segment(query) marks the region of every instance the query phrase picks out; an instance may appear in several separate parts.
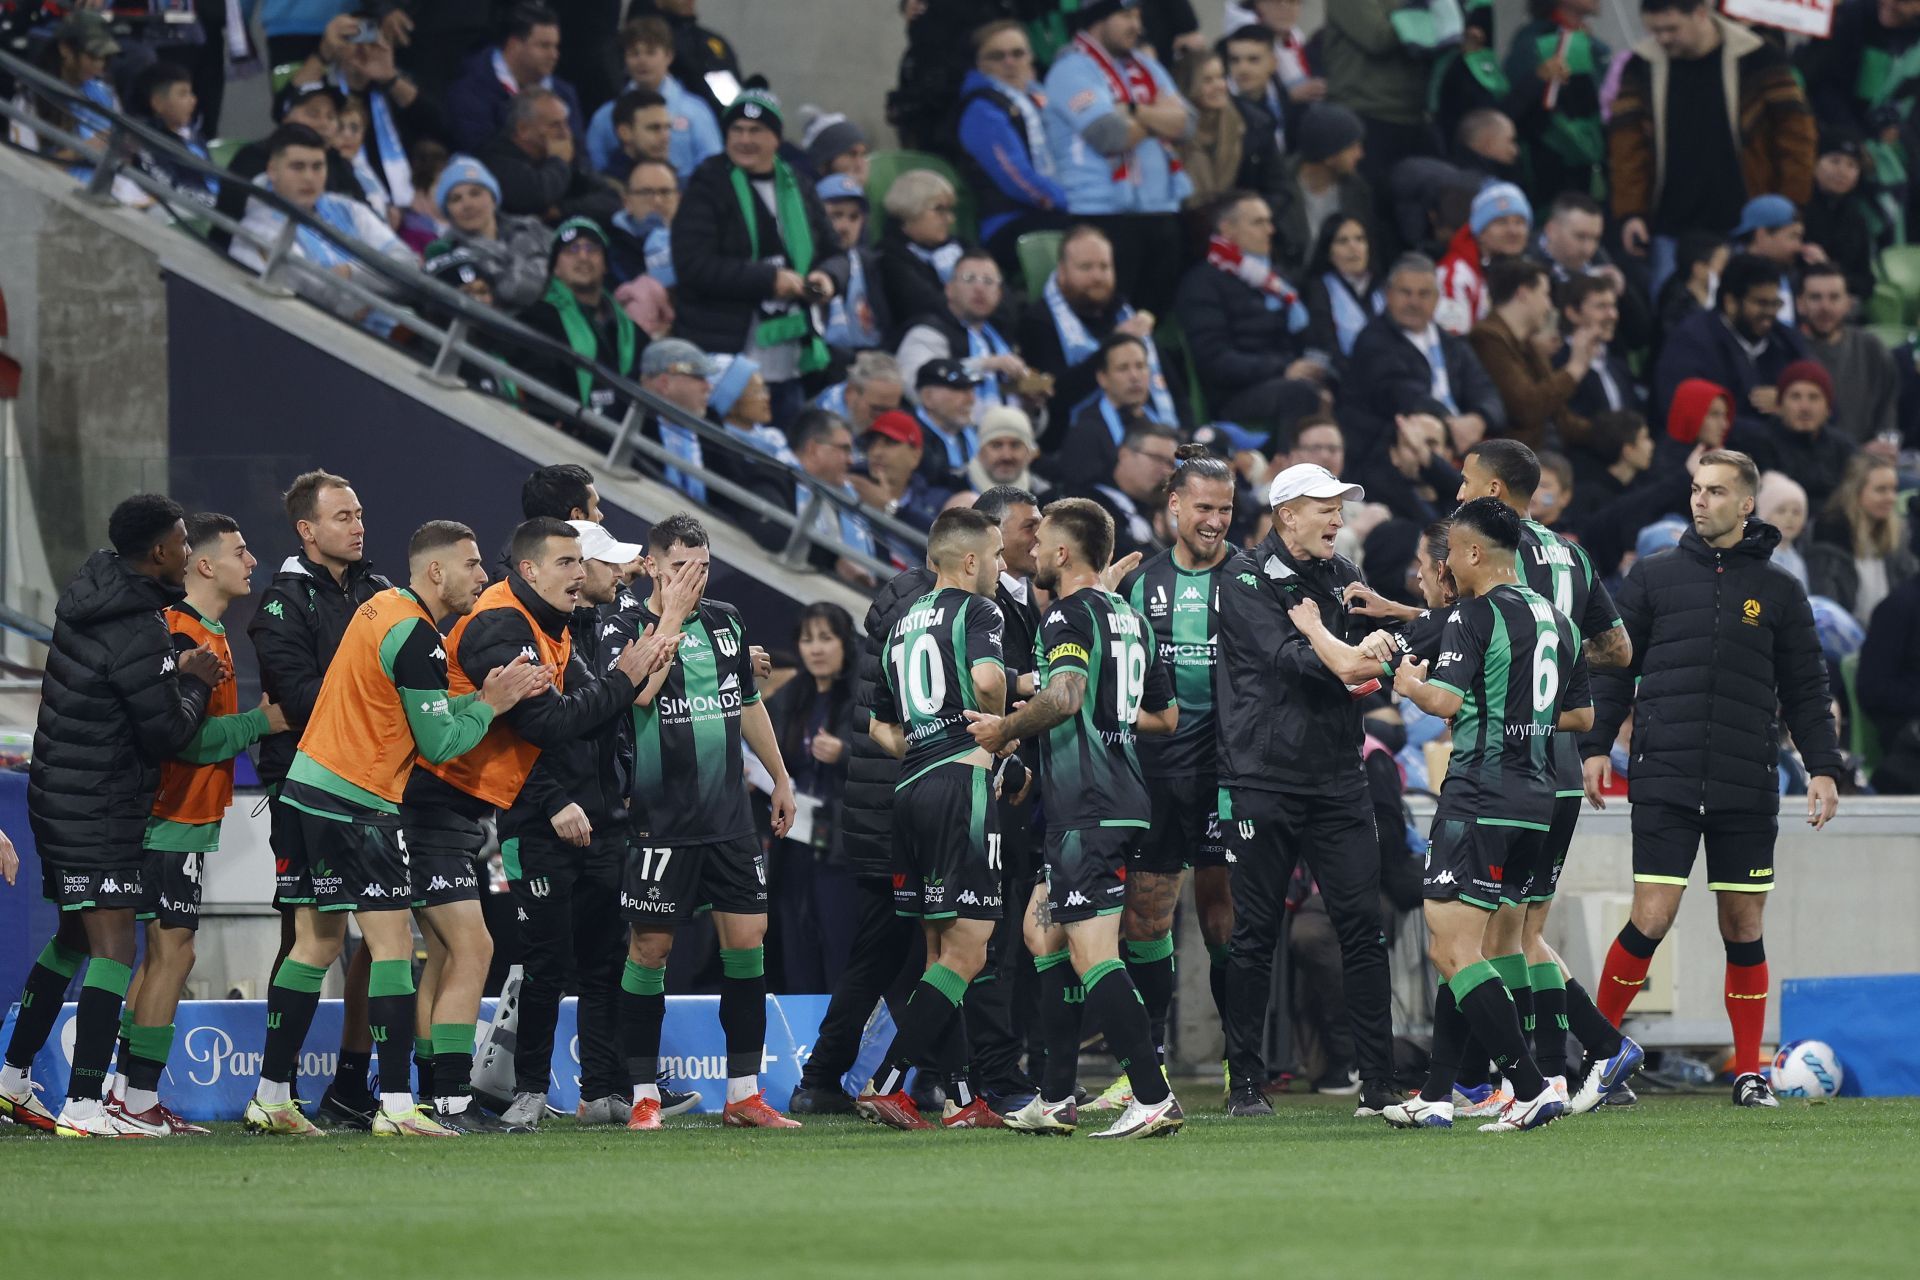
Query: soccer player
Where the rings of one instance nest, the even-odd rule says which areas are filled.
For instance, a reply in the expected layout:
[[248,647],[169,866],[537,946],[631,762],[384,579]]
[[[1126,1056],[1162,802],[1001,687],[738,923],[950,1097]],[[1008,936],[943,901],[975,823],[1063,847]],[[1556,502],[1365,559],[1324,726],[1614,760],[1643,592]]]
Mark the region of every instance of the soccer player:
[[[1087,499],[1063,499],[1046,507],[1037,538],[1035,584],[1054,598],[1041,622],[1039,689],[1023,708],[1003,718],[980,710],[967,711],[976,743],[997,755],[1029,736],[1042,741],[1041,775],[1047,823],[1044,878],[1029,903],[1049,1053],[1041,1093],[1006,1119],[1008,1127],[1028,1132],[1071,1134],[1078,1124],[1073,1089],[1081,1008],[1101,1032],[1130,1079],[1133,1098],[1101,1138],[1136,1138],[1176,1131],[1185,1120],[1158,1062],[1145,1009],[1119,955],[1119,914],[1124,910],[1125,874],[1131,849],[1151,823],[1152,811],[1134,745],[1137,733],[1168,734],[1177,728],[1179,714],[1147,620],[1102,585],[1101,572],[1112,558],[1113,524],[1105,510]],[[1077,980],[1082,999],[1069,1002],[1070,989]]]
[[[1502,888],[1512,890],[1490,923],[1489,955],[1515,999],[1541,1068],[1564,1093],[1568,1071],[1567,1038],[1570,1025],[1593,1062],[1615,1079],[1616,1103],[1632,1100],[1627,1081],[1644,1054],[1605,1019],[1544,937],[1544,930],[1571,843],[1585,791],[1577,740],[1573,734],[1556,733],[1552,738],[1556,792],[1551,826],[1535,879],[1525,886],[1510,881]],[[1527,445],[1513,439],[1493,439],[1472,446],[1463,460],[1459,501],[1493,496],[1522,518],[1517,570],[1520,581],[1574,622],[1584,660],[1591,671],[1623,668],[1631,658],[1633,648],[1610,594],[1595,573],[1583,549],[1526,516],[1541,473],[1538,459]],[[1481,1105],[1500,1101],[1497,1088]]]
[[[1226,965],[1232,929],[1231,882],[1218,818],[1213,683],[1220,578],[1228,559],[1227,533],[1234,514],[1234,479],[1229,464],[1202,446],[1188,445],[1178,450],[1178,466],[1168,484],[1168,507],[1177,543],[1147,560],[1122,583],[1120,592],[1152,626],[1159,660],[1169,672],[1179,711],[1178,729],[1170,736],[1142,738],[1137,748],[1151,804],[1152,825],[1131,853],[1120,925],[1128,971],[1141,995],[1164,1068],[1168,1015],[1175,987],[1173,922],[1184,870],[1193,867],[1195,900],[1211,961],[1209,985],[1224,1026]],[[1128,1097],[1124,1077],[1085,1107],[1089,1110],[1124,1105]]]
[[[855,1103],[869,1118],[898,1129],[930,1128],[904,1087],[906,1072],[927,1062],[935,1045],[954,1027],[959,1061],[969,1059],[962,1000],[986,962],[987,945],[1002,914],[1002,865],[993,756],[974,742],[965,713],[972,708],[999,717],[1006,703],[1002,616],[993,599],[1002,562],[1000,529],[982,513],[963,508],[941,513],[928,532],[928,559],[936,580],[894,625],[883,648],[870,735],[904,764],[895,793],[893,837],[895,911],[922,922],[928,965],[901,1013],[878,1085],[871,1082]],[[947,1127],[1004,1127],[962,1072],[942,1116]]]
[[470,1084],[476,1022],[493,948],[481,907],[479,853],[486,837],[480,821],[493,809],[509,814],[502,826],[548,825],[547,814],[527,811],[552,804],[569,834],[579,833],[577,805],[542,790],[525,795],[526,784],[542,755],[590,737],[628,711],[639,686],[671,654],[671,642],[629,645],[601,680],[567,676],[573,664],[570,624],[587,577],[579,535],[571,523],[541,516],[521,523],[511,536],[509,575],[485,590],[445,637],[448,690],[457,697],[475,689],[470,673],[502,668],[524,653],[548,671],[555,685],[496,716],[478,745],[446,761],[424,759],[408,780],[401,808],[414,907],[429,947],[416,1009],[415,1055],[422,1064],[439,1123],[461,1132],[525,1131],[472,1105]]
[[[499,834],[505,871],[519,915],[524,970],[514,1048],[515,1095],[501,1119],[521,1129],[536,1128],[545,1111],[556,1018],[567,985],[577,989],[581,1084],[576,1114],[582,1124],[627,1123],[631,1091],[618,1047],[617,1008],[626,932],[617,901],[625,863],[631,721],[623,704],[613,719],[584,738],[541,752],[515,805],[500,816]],[[602,635],[606,618],[621,602],[620,571],[644,555],[644,546],[618,542],[599,522],[577,518],[567,522],[578,536],[585,565],[579,600],[567,623],[572,644],[564,688],[578,691],[614,665],[606,659],[610,637]],[[684,1111],[700,1101],[694,1093],[679,1095]],[[677,1114],[663,1094],[663,1114]]]
[[[271,972],[276,974],[293,946],[296,913],[305,880],[295,814],[277,796],[341,638],[358,607],[395,584],[373,570],[364,555],[365,528],[363,506],[347,479],[320,469],[296,476],[284,495],[285,512],[301,546],[274,574],[248,626],[264,692],[283,709],[290,730],[263,739],[256,768],[274,797],[268,808],[277,879],[274,906],[281,916],[281,942]],[[321,1099],[318,1117],[325,1123],[361,1130],[369,1129],[376,1106],[367,1084],[373,1049],[367,1026],[368,951],[360,945],[346,966],[342,1038],[336,1075]]]
[[349,913],[357,917],[369,953],[369,1024],[379,1051],[380,1100],[370,1128],[376,1136],[451,1137],[457,1133],[414,1105],[406,1047],[414,1022],[412,934],[407,915],[412,892],[398,809],[416,758],[441,763],[477,746],[495,717],[550,686],[549,671],[523,654],[488,673],[476,693],[449,693],[447,661],[435,618],[468,614],[487,582],[487,572],[470,528],[438,519],[416,529],[409,545],[410,586],[382,591],[359,607],[341,639],[279,796],[294,813],[289,849],[301,876],[285,896],[297,902],[295,943],[269,989],[267,1031],[260,1080],[242,1118],[250,1131],[311,1137],[322,1135],[291,1100],[291,1085],[326,969],[339,954]]
[[[1752,517],[1759,475],[1750,456],[1734,451],[1712,451],[1699,458],[1691,489],[1692,525],[1675,548],[1636,563],[1623,588],[1619,607],[1634,649],[1632,666],[1596,682],[1596,723],[1581,743],[1588,796],[1601,808],[1614,736],[1631,706],[1636,721],[1631,778],[1634,893],[1631,916],[1608,951],[1600,981],[1599,1011],[1617,1026],[1646,977],[1652,956],[1672,923],[1703,841],[1726,955],[1724,999],[1734,1037],[1734,1104],[1759,1108],[1778,1105],[1759,1063],[1770,978],[1762,936],[1763,909],[1773,885],[1779,799],[1775,778],[1779,723],[1783,719],[1808,770],[1807,823],[1819,831],[1838,809],[1836,778],[1843,772],[1825,662],[1804,587],[1770,559],[1780,531]],[[1576,1113],[1598,1105],[1614,1082],[1613,1063],[1595,1060],[1572,1099]]]
[[[0,1076],[0,1113],[21,1124],[69,1136],[117,1136],[122,1132],[100,1101],[135,950],[135,913],[141,902],[144,854],[139,845],[164,763],[186,747],[198,731],[212,689],[230,679],[230,672],[204,647],[178,655],[160,612],[181,598],[189,551],[180,506],[160,494],[140,494],[119,503],[108,520],[111,549],[93,552],[60,594],[29,775],[29,817],[43,867],[43,894],[61,910],[59,927],[30,970]],[[60,1013],[63,993],[84,964],[66,1102],[57,1118],[39,1102],[29,1069]]]
[[[265,736],[288,728],[284,715],[266,698],[252,710],[239,712],[236,682],[227,679],[212,691],[201,727],[184,749],[163,766],[143,844],[148,857],[142,869],[143,904],[137,918],[148,922],[144,956],[131,984],[122,1019],[119,1090],[106,1104],[121,1131],[156,1137],[209,1132],[183,1119],[159,1102],[157,1090],[174,1038],[174,1018],[181,990],[193,968],[204,858],[218,849],[221,820],[233,797],[234,757]],[[232,657],[222,619],[232,602],[248,597],[255,561],[235,520],[217,513],[197,513],[184,522],[190,548],[184,599],[168,608],[166,619],[177,654],[207,648],[231,671]]]
[[750,812],[743,776],[742,740],[749,744],[775,780],[771,803],[773,835],[784,836],[796,814],[793,791],[769,717],[759,696],[743,623],[733,606],[703,598],[710,557],[708,534],[698,520],[683,511],[659,520],[648,530],[646,570],[654,589],[646,601],[613,617],[615,658],[653,627],[655,636],[679,637],[674,659],[648,677],[634,703],[635,749],[630,843],[621,893],[621,907],[631,927],[628,958],[621,980],[621,1039],[635,1088],[629,1130],[660,1129],[658,1065],[666,967],[676,928],[702,907],[711,904],[723,971],[719,1014],[726,1042],[727,1076],[723,1123],[736,1127],[798,1128],[766,1101],[757,1080],[765,1039],[764,940],[767,922],[766,867]]
[[1577,630],[1542,597],[1518,583],[1515,556],[1521,537],[1520,517],[1495,498],[1464,503],[1451,520],[1447,564],[1461,597],[1447,615],[1440,656],[1433,664],[1404,658],[1395,676],[1395,689],[1429,714],[1452,719],[1454,748],[1434,820],[1424,891],[1431,960],[1447,984],[1436,1000],[1434,1046],[1428,1079],[1418,1098],[1384,1107],[1383,1117],[1395,1127],[1452,1127],[1454,1081],[1470,1028],[1512,1080],[1515,1097],[1486,1129],[1502,1131],[1538,1128],[1564,1113],[1565,1104],[1531,1057],[1514,1003],[1484,951],[1486,914],[1498,910],[1508,881],[1523,885],[1546,869],[1540,863],[1552,817],[1555,779],[1551,740],[1556,728],[1581,732],[1593,722]]

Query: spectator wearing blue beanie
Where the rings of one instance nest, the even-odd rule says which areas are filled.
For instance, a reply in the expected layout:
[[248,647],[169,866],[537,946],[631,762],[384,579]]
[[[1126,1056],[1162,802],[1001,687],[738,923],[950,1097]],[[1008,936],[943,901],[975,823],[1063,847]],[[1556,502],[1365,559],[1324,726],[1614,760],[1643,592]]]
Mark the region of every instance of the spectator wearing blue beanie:
[[546,290],[551,233],[535,218],[503,214],[500,210],[501,189],[493,173],[482,162],[465,153],[451,157],[434,186],[433,204],[451,226],[445,238],[428,246],[428,256],[457,247],[467,249],[493,280],[496,306],[515,313],[537,302]]
[[785,433],[767,423],[771,413],[771,397],[757,361],[743,356],[720,355],[712,358],[715,371],[708,402],[711,414],[718,416],[727,431],[750,446],[792,467],[800,466]]
[[1532,231],[1533,211],[1527,197],[1515,184],[1493,181],[1482,187],[1472,202],[1468,222],[1457,231],[1439,267],[1441,299],[1434,319],[1444,331],[1462,337],[1491,310],[1485,283],[1485,268],[1493,259],[1525,253]]

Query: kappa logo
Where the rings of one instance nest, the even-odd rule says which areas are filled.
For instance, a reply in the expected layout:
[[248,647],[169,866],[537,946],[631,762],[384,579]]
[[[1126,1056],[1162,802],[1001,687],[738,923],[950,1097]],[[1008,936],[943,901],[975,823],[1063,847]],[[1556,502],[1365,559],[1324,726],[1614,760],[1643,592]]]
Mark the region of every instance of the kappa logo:
[[966,890],[957,895],[956,902],[960,904],[971,905],[978,905],[979,899],[977,895],[971,890]]
[[618,610],[629,610],[636,607],[636,602],[630,594],[622,593],[617,602],[615,608]]
[[441,661],[445,661],[447,656],[444,647],[437,643],[435,647],[431,652],[430,657],[435,660]]
[[1204,600],[1204,593],[1196,586],[1189,585],[1181,593],[1179,597],[1182,601],[1189,600]]
[[1060,624],[1064,624],[1064,615],[1060,610],[1056,609],[1049,614],[1045,620],[1047,625]]
[[391,895],[382,885],[369,883],[360,892],[360,896],[364,898],[385,898]]
[[529,921],[529,917],[524,907],[520,907],[516,909],[516,917],[518,922],[525,923]]
[[1454,885],[1458,883],[1451,870],[1443,870],[1436,875],[1430,877],[1428,882],[1437,885]]
[[265,611],[276,619],[283,619],[285,611],[282,602],[276,599],[268,602],[265,606]]
[[1254,574],[1247,572],[1243,572],[1236,575],[1238,581],[1250,588],[1257,587],[1258,580]]
[[449,890],[454,886],[443,876],[436,874],[431,878],[426,891],[431,892],[442,890]]
[[519,651],[519,656],[526,658],[529,663],[536,663],[539,656],[535,648],[531,645],[524,645]]
[[1457,623],[1462,621],[1460,610],[1456,609],[1451,611],[1446,621],[1449,623]]
[[160,669],[160,674],[164,676],[176,670],[176,660],[173,652],[170,650],[164,657]]
[[617,624],[609,622],[603,625],[600,634],[603,639],[608,636],[616,634],[618,630]]
[[1072,890],[1066,900],[1065,905],[1070,907],[1092,905],[1091,900],[1077,890]]

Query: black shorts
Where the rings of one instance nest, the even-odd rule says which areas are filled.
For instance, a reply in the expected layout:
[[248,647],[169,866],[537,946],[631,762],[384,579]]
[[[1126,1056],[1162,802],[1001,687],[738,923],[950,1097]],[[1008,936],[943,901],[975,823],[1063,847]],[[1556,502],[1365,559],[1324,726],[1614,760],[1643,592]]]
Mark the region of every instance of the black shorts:
[[1478,823],[1467,819],[1435,818],[1423,885],[1423,897],[1429,901],[1462,901],[1493,912],[1503,903],[1518,904],[1525,888],[1543,868],[1543,857],[1548,833],[1532,827]]
[[1169,776],[1149,775],[1145,778],[1151,804],[1152,824],[1129,856],[1131,869],[1160,874],[1176,874],[1189,867],[1225,866],[1229,860],[1218,816],[1218,784],[1212,775],[1188,775]]
[[142,903],[143,887],[142,863],[99,869],[86,868],[64,869],[42,861],[42,889],[44,898],[57,906],[60,911],[139,909]]
[[894,794],[892,833],[892,892],[896,915],[931,920],[951,919],[998,920],[1003,912],[1003,860],[991,771],[961,762],[949,762],[932,768],[899,787]]
[[202,893],[201,881],[204,853],[149,850],[142,871],[143,889],[142,904],[136,918],[143,921],[154,921],[167,928],[197,930]]
[[267,808],[270,826],[269,839],[275,862],[275,893],[272,906],[277,910],[289,910],[297,906],[315,904],[308,868],[305,862],[305,848],[298,831],[299,811],[280,801],[276,795],[270,799]]
[[748,836],[726,841],[670,846],[634,842],[628,846],[621,888],[621,908],[626,921],[636,926],[677,927],[702,908],[731,914],[764,915],[768,909],[765,855],[756,837]]
[[1551,824],[1543,850],[1534,868],[1530,882],[1521,888],[1520,901],[1524,903],[1548,902],[1554,898],[1580,815],[1583,795],[1556,797]]
[[1710,890],[1763,893],[1774,887],[1774,850],[1778,829],[1777,814],[1724,811],[1702,815],[1697,810],[1650,803],[1632,805],[1633,869],[1635,882],[1686,885],[1703,838],[1707,857],[1708,886]]
[[[301,869],[293,888],[304,892],[289,893],[284,878],[278,901],[300,905],[311,905],[324,912],[407,910],[413,903],[404,838],[398,826],[329,818],[286,806],[289,820],[285,825],[291,863]],[[276,863],[284,856],[276,846]]]
[[401,818],[409,872],[412,907],[419,908],[437,907],[465,901],[478,901],[482,896],[479,854],[486,842],[484,826],[449,809],[402,805]]
[[1126,873],[1131,854],[1144,833],[1141,827],[1093,827],[1047,832],[1045,866],[1050,919],[1058,925],[1119,913],[1124,907]]

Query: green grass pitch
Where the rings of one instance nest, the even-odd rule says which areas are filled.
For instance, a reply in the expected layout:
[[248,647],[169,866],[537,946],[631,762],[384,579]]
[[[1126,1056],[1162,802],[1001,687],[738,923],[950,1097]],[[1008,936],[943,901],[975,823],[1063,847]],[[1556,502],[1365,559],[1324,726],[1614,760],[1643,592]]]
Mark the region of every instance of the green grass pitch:
[[988,1132],[893,1133],[852,1120],[812,1120],[802,1132],[727,1132],[714,1117],[685,1117],[648,1136],[550,1122],[540,1134],[435,1142],[342,1135],[305,1142],[248,1137],[227,1126],[211,1138],[151,1141],[58,1140],[0,1128],[0,1197],[10,1220],[0,1273],[16,1277],[406,1277],[971,1277],[1408,1277],[1912,1276],[1920,1266],[1920,1100],[1852,1100],[1742,1112],[1719,1097],[1664,1097],[1526,1134],[1396,1132],[1311,1098],[1284,1099],[1274,1120],[1231,1121],[1219,1112],[1217,1087],[1188,1086],[1189,1124],[1169,1140],[1114,1144]]

